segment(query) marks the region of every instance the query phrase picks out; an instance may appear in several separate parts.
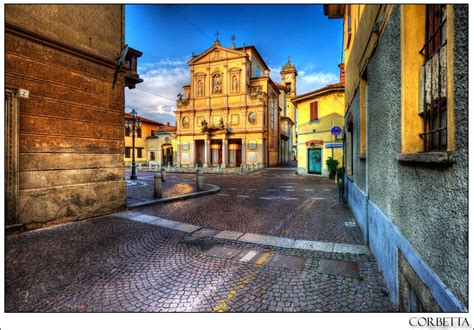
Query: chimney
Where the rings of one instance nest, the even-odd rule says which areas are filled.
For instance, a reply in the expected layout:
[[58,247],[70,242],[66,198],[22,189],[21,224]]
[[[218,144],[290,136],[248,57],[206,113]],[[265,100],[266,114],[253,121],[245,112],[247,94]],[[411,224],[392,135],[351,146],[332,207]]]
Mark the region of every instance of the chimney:
[[342,83],[345,83],[345,68],[344,63],[339,64],[338,66],[340,69],[340,81],[338,82]]
[[171,123],[167,122],[167,126],[170,126],[170,124]]

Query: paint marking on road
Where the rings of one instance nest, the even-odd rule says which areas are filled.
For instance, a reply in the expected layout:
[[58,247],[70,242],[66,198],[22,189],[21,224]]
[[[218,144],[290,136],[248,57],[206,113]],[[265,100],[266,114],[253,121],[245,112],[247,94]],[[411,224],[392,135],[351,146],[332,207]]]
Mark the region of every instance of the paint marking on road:
[[266,191],[277,191],[277,189],[266,189]]
[[239,260],[242,262],[247,262],[249,261],[257,255],[258,251],[254,250],[251,250]]
[[274,198],[270,197],[260,197],[260,199],[267,200],[271,200]]
[[315,190],[313,189],[304,189],[305,191],[312,192]]
[[216,195],[223,196],[229,196],[229,194],[223,193],[219,193]]
[[215,307],[214,306],[213,312],[225,312],[228,306],[229,306],[229,302],[235,297],[235,295],[239,293],[238,289],[244,289],[255,277],[258,271],[254,270],[252,273],[247,275],[239,282],[238,287],[234,288],[233,288],[226,294],[225,298],[219,300]]
[[230,188],[223,188],[221,189],[233,190],[237,190],[237,188],[232,187]]
[[285,197],[284,200],[298,200],[298,198],[294,197]]
[[260,257],[255,263],[255,264],[260,266],[265,264],[268,260],[273,254],[274,253],[268,252],[264,252]]
[[293,192],[296,190],[294,189],[285,189],[285,191],[289,192]]
[[327,198],[319,197],[312,197],[311,200],[324,200]]
[[248,198],[251,196],[245,195],[237,195],[237,197],[242,198]]
[[258,189],[250,188],[247,190],[252,191],[256,191]]
[[294,186],[280,186],[280,188],[287,189],[294,189]]
[[326,191],[331,191],[331,189],[323,189],[322,191],[328,192]]

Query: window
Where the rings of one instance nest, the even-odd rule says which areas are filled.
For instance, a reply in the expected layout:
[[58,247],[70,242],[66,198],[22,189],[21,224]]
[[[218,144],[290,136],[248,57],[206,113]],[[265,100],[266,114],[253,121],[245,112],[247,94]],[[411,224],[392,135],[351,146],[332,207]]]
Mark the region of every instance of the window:
[[[408,161],[449,162],[453,161],[452,154],[456,145],[455,133],[454,84],[453,78],[454,66],[454,9],[452,5],[439,5],[401,5],[401,103],[400,154],[396,158],[401,161]],[[439,154],[425,154],[435,151]]]
[[129,127],[125,127],[125,136],[130,136],[131,132],[130,133],[130,128]]
[[344,143],[346,147],[346,170],[347,175],[352,176],[353,174],[353,123],[352,114],[350,114],[348,119],[347,130],[347,136],[345,133],[345,137],[346,141]]
[[137,137],[141,138],[142,136],[142,129],[141,128],[137,128]]
[[137,147],[137,158],[142,158],[143,156],[143,148],[139,147],[138,149]]
[[287,82],[286,85],[286,92],[291,92],[291,84],[292,86],[291,82]]
[[131,158],[131,148],[129,147],[125,147],[125,158]]
[[319,102],[315,101],[317,102],[311,102],[310,105],[310,121],[315,121],[319,120],[318,115],[318,104]]
[[155,152],[150,152],[150,160],[153,161],[155,160]]
[[426,42],[420,51],[424,56],[424,101],[422,111],[420,115],[423,117],[423,133],[419,134],[423,137],[424,151],[443,151],[447,150],[447,79],[446,24],[447,18],[446,5],[436,4],[436,5],[426,5],[426,21],[425,38]]
[[270,98],[270,128],[273,129],[274,129],[275,113],[274,109],[275,101],[274,103],[274,98]]

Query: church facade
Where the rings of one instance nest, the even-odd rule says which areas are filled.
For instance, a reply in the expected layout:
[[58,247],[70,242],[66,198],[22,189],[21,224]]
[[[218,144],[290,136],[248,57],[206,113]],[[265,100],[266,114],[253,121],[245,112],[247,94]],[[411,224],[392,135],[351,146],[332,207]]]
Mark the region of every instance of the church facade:
[[[184,86],[184,95],[178,93],[176,116],[177,128],[176,132],[177,144],[177,165],[185,167],[210,167],[214,166],[227,167],[237,167],[243,164],[255,164],[261,166],[275,166],[283,160],[281,144],[280,125],[281,121],[280,88],[270,79],[270,70],[254,46],[236,48],[233,44],[231,48],[223,47],[217,39],[214,45],[199,55],[194,55],[188,63],[190,67],[190,85]],[[285,72],[293,90],[295,90],[296,69],[293,73]]]

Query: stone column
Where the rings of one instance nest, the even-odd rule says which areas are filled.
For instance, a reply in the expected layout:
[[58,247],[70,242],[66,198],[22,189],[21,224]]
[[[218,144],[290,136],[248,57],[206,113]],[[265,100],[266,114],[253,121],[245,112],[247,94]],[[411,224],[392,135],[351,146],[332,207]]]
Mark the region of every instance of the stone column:
[[228,141],[226,136],[223,140],[222,138],[222,162],[221,167],[226,169],[228,161],[227,157],[228,153]]
[[204,146],[204,161],[203,168],[205,168],[209,167],[210,146],[210,142],[208,138],[206,137],[204,141],[205,141]]
[[189,150],[190,155],[189,160],[190,158],[190,166],[193,167],[195,162],[195,141],[193,140],[190,144],[190,152]]
[[160,166],[162,165],[162,153],[161,146],[159,150],[158,148],[157,155],[157,159],[158,157],[157,161]]
[[246,141],[246,139],[242,139],[241,142],[242,140],[241,153],[241,159],[243,164],[246,164],[247,163],[246,158],[246,149],[247,151],[246,144],[247,146]]
[[176,162],[177,167],[181,167],[181,142],[180,144],[178,140],[177,147],[177,164]]
[[257,143],[259,143],[258,152],[257,163],[260,164],[261,164],[262,168],[264,165],[264,160],[265,154],[264,156],[265,151],[264,140],[261,140]]

